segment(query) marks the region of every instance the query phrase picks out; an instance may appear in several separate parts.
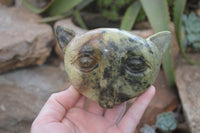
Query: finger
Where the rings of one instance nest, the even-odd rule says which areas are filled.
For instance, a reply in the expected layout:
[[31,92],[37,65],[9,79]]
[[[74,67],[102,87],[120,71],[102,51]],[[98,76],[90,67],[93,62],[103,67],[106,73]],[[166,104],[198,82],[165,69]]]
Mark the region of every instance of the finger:
[[118,105],[117,105],[112,109],[107,109],[105,113],[104,117],[108,120],[113,124],[118,124],[118,123],[121,119],[126,109],[126,102],[123,103]]
[[81,97],[76,104],[75,107],[81,108],[85,108],[84,107],[86,101],[86,97],[85,96],[81,96]]
[[151,86],[149,89],[140,96],[137,99],[132,105],[124,116],[119,124],[119,128],[124,132],[126,133],[130,133],[134,132],[134,131],[140,120],[145,110],[153,97],[155,93],[155,89],[154,86]]
[[38,116],[35,120],[34,123],[43,123],[56,122],[61,121],[64,116],[67,110],[75,105],[78,100],[81,96],[71,85],[68,89],[61,92],[56,93],[52,94],[40,112]]
[[103,113],[104,109],[96,102],[90,100],[88,106],[87,110],[89,111],[87,112],[93,113],[97,115],[103,115]]

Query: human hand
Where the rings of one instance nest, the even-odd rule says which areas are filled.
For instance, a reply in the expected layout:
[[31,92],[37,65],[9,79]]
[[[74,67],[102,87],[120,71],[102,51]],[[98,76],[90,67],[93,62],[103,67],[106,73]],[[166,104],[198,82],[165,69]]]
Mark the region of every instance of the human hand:
[[86,97],[83,96],[78,92],[71,86],[69,89],[53,94],[48,100],[37,117],[32,124],[31,133],[133,133],[141,118],[144,112],[155,93],[155,88],[152,86],[145,92],[140,96],[138,97],[125,114],[124,114],[126,107],[126,103],[124,103],[117,105],[112,109],[107,109],[104,113],[104,109],[99,106],[98,103],[91,101],[89,102],[87,110],[84,108]]

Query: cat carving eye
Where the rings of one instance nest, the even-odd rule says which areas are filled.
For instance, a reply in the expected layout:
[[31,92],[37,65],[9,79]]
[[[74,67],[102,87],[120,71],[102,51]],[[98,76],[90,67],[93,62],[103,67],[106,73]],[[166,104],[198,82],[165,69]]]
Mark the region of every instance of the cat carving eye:
[[146,64],[144,59],[139,56],[131,56],[133,57],[128,57],[125,64],[125,69],[129,71],[127,72],[138,74],[136,73],[141,73],[145,71],[148,67],[147,64]]
[[81,55],[76,59],[74,63],[75,63],[79,70],[83,72],[90,72],[94,70],[94,69],[98,67],[98,64],[96,58],[92,56],[89,54],[83,54]]

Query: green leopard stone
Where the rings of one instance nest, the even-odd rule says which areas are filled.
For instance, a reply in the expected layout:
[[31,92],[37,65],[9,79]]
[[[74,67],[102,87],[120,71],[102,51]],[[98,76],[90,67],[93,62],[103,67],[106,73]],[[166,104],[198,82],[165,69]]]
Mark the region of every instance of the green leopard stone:
[[150,85],[152,85],[156,78],[160,68],[161,60],[163,54],[169,45],[171,40],[171,36],[170,32],[166,31],[160,32],[145,39],[142,38],[136,35],[123,30],[111,28],[102,28],[89,31],[81,35],[77,35],[72,31],[61,26],[58,26],[56,30],[57,39],[61,48],[63,49],[64,55],[65,68],[68,75],[71,83],[75,89],[76,89],[82,94],[90,99],[95,101],[99,103],[101,107],[106,108],[111,108],[115,105],[121,103],[139,95],[145,91]]

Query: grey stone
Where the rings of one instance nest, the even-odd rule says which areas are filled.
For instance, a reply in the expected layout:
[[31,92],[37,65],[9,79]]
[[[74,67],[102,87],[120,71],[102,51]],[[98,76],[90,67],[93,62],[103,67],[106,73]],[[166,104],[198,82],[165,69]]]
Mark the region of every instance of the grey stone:
[[52,29],[49,25],[45,24],[42,24],[38,23],[41,18],[28,10],[29,9],[22,8],[18,8],[14,7],[10,8],[2,7],[1,5],[0,10],[0,45],[0,73],[4,72],[21,67],[38,64],[43,64],[49,55],[51,51],[54,38],[53,34]]
[[7,6],[13,6],[14,4],[14,0],[0,0],[0,5]]
[[[46,7],[44,6],[48,6],[46,5],[51,1],[49,0],[27,0],[28,2],[36,8],[40,8],[39,9]],[[23,0],[15,0],[15,6],[20,7],[25,7],[25,6],[22,1]]]
[[[175,74],[176,74],[176,81],[181,101],[186,119],[190,129],[191,133],[200,133],[200,90],[200,67],[197,65],[191,65],[185,61],[185,60],[182,56],[177,59],[177,66]],[[188,56],[193,60],[198,61],[200,62],[200,57],[199,59],[200,54],[192,54]]]
[[61,70],[57,67],[43,65],[39,67],[30,67],[32,68],[18,70],[4,74],[0,74],[0,132],[21,133],[25,133],[29,132],[32,122],[35,118],[48,98],[52,93],[60,91],[67,88],[69,86],[65,72]]

